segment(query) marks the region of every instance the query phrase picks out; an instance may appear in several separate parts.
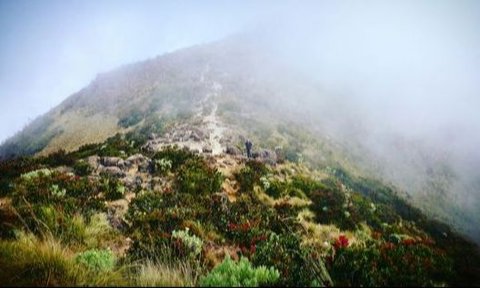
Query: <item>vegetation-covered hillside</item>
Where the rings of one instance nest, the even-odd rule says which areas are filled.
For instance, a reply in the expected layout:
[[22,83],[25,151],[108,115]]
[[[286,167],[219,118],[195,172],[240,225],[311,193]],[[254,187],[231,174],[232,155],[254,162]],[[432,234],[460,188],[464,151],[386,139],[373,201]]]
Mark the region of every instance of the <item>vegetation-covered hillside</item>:
[[[151,139],[151,147],[162,148],[155,140],[169,131],[177,135],[170,137],[178,143],[181,137],[190,137],[190,128],[197,127],[209,115],[217,117],[225,134],[212,149],[217,150],[228,145],[243,147],[243,137],[250,136],[255,144],[272,151],[281,146],[287,160],[303,162],[316,170],[339,165],[354,176],[379,179],[401,189],[403,197],[431,217],[447,223],[463,234],[480,243],[480,215],[477,211],[479,184],[475,166],[467,166],[455,163],[447,152],[434,150],[431,146],[394,135],[371,136],[372,127],[364,126],[362,115],[356,115],[356,104],[321,88],[310,76],[298,73],[272,52],[245,35],[236,35],[224,40],[184,49],[141,62],[123,66],[110,72],[101,74],[86,87],[69,97],[58,106],[34,121],[23,130],[0,145],[0,159],[8,159],[28,155],[47,155],[62,149],[70,153],[84,145],[103,142],[116,134],[134,133],[143,140]],[[209,130],[215,125],[206,125],[192,136],[192,141],[203,143],[210,137]],[[188,147],[200,150],[205,148],[197,144]],[[211,137],[222,136],[220,131]]]
[[146,145],[148,141],[137,129],[125,135],[119,134],[100,144],[86,145],[73,152],[60,152],[34,158],[28,156],[0,162],[0,268],[0,284],[5,285],[136,285],[143,286],[178,285],[195,286],[237,285],[340,286],[444,286],[479,285],[480,259],[478,247],[454,233],[446,225],[430,220],[397,195],[396,189],[371,179],[354,177],[339,166],[310,170],[298,157],[291,159],[279,150],[275,160],[255,153],[256,159],[248,159],[232,147],[225,153],[195,152],[168,145],[151,152]]

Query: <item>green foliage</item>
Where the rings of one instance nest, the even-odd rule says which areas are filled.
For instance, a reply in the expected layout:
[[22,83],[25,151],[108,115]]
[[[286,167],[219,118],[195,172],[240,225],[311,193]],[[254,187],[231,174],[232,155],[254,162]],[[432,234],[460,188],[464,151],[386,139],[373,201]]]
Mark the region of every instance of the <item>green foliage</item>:
[[18,179],[15,183],[15,189],[11,196],[13,206],[28,229],[38,234],[51,233],[56,236],[70,238],[70,229],[74,226],[72,222],[77,214],[81,214],[88,218],[91,215],[104,209],[103,199],[99,198],[100,188],[100,184],[89,179],[57,172],[46,172],[51,170],[44,170],[45,172],[33,171]]
[[333,179],[328,179],[322,182],[324,185],[320,188],[311,192],[309,196],[312,201],[311,208],[316,214],[316,220],[320,223],[331,224],[335,224],[344,229],[354,229],[358,223],[356,223],[351,218],[350,212],[348,210],[348,201],[346,194],[342,191],[339,183]]
[[154,160],[154,165],[153,172],[157,174],[164,175],[166,175],[172,168],[172,161],[168,159],[164,158],[163,158],[159,160]]
[[194,258],[200,255],[200,254],[202,250],[203,243],[202,239],[194,235],[190,235],[189,233],[189,229],[188,227],[184,229],[186,230],[179,230],[181,231],[174,230],[172,233],[172,238],[180,240],[182,245],[186,248],[190,257]]
[[125,187],[117,178],[106,175],[102,175],[101,181],[100,182],[101,184],[100,189],[104,192],[104,196],[106,200],[112,200],[110,201],[117,200],[123,198],[126,190]]
[[200,286],[209,287],[257,287],[261,285],[272,285],[276,283],[279,278],[279,271],[271,267],[260,266],[254,268],[247,258],[242,257],[238,262],[234,262],[227,256],[222,263],[217,266],[206,276],[200,279]]
[[254,185],[259,185],[262,177],[266,176],[268,172],[268,168],[263,163],[253,160],[249,160],[245,165],[240,171],[235,173],[235,179],[239,182],[240,186],[240,192],[244,193],[247,192],[252,192]]
[[[444,224],[429,220],[398,196],[394,188],[370,179],[354,177],[340,169],[331,170],[331,177],[320,182],[306,176],[289,174],[281,181],[274,177],[277,172],[258,161],[248,161],[234,175],[240,187],[233,202],[223,193],[218,193],[224,177],[200,156],[176,147],[168,147],[154,154],[153,176],[160,175],[162,191],[139,191],[131,201],[124,219],[127,224],[119,230],[112,227],[105,213],[105,201],[123,198],[126,190],[118,179],[105,175],[90,177],[90,166],[82,159],[95,154],[126,157],[130,154],[140,152],[140,144],[147,135],[137,135],[139,127],[126,136],[116,135],[103,144],[87,145],[72,153],[59,152],[46,157],[26,157],[0,162],[0,194],[5,197],[0,206],[0,273],[1,284],[50,285],[120,284],[145,285],[162,285],[168,283],[195,285],[197,275],[218,261],[217,248],[238,248],[237,253],[243,260],[226,264],[227,260],[202,279],[204,285],[237,285],[296,285],[307,286],[326,285],[365,286],[400,285],[454,285],[477,283],[478,275],[475,269],[480,263],[475,245],[458,236]],[[300,221],[308,230],[303,230],[297,218],[300,207],[291,199],[268,201],[253,192],[259,189],[274,197],[294,196],[313,201],[310,207],[316,216]],[[119,244],[120,237],[133,239],[126,257],[118,267],[104,248]],[[333,224],[332,231],[342,230],[344,241],[323,244],[329,236],[322,235],[321,227],[309,222],[313,220],[320,223]],[[61,173],[52,168],[63,165],[73,166],[75,173]],[[21,241],[22,230],[31,232],[35,240]],[[266,271],[276,271],[276,281],[262,281],[270,277]],[[272,267],[259,274],[255,274],[256,266]],[[318,235],[322,242],[310,243],[310,235]],[[229,270],[233,278],[219,273]],[[366,224],[370,230],[357,231]],[[51,244],[43,241],[49,239],[56,239]],[[116,271],[124,264],[122,274]],[[125,268],[134,263],[136,268]],[[347,239],[345,235],[356,235]]]
[[46,168],[42,168],[44,169],[35,170],[21,175],[21,178],[24,180],[29,181],[35,178],[42,176],[48,176],[52,173],[51,170],[50,170]]
[[[157,152],[153,157],[154,161],[155,160],[163,161],[167,166],[167,162],[169,167],[171,165],[170,169],[175,172],[184,164],[189,160],[201,161],[199,157],[191,152],[187,149],[180,149],[176,146],[169,146],[162,149],[162,150]],[[161,168],[156,166],[156,168],[162,169]]]
[[203,160],[197,159],[189,159],[180,167],[175,181],[175,185],[178,191],[182,193],[197,194],[211,194],[220,190],[223,181],[223,177],[221,173],[216,170],[218,169],[209,167],[207,163]]
[[102,144],[98,144],[92,143],[94,144],[87,144],[83,145],[80,147],[75,151],[71,153],[72,156],[77,159],[80,159],[97,154],[100,149],[101,145]]
[[421,213],[419,209],[415,208],[409,204],[396,193],[392,187],[387,186],[376,180],[364,178],[355,178],[341,168],[334,169],[332,174],[342,181],[349,188],[360,193],[366,197],[370,198],[373,202],[386,205],[391,209],[392,209],[404,219],[415,221],[426,217]]
[[85,176],[90,175],[90,174],[93,170],[93,169],[87,162],[82,160],[77,160],[79,161],[76,161],[73,167],[75,174],[81,176]]
[[[252,262],[256,265],[263,265],[275,267],[280,273],[280,280],[279,284],[283,286],[310,286],[313,281],[316,280],[321,282],[325,281],[317,277],[317,271],[312,271],[312,260],[308,256],[308,251],[300,247],[300,240],[297,235],[290,233],[283,234],[271,233],[267,240],[261,242],[257,245],[256,250],[252,258]],[[319,258],[315,261],[321,261]]]
[[90,269],[96,272],[111,271],[115,266],[116,260],[114,254],[109,250],[103,250],[91,249],[93,250],[88,250],[80,253],[76,256],[75,261],[80,264],[85,266]]
[[131,202],[125,219],[131,223],[128,233],[134,242],[128,252],[130,258],[136,260],[153,257],[165,247],[169,247],[175,252],[177,257],[182,258],[187,256],[191,253],[191,249],[182,245],[176,245],[177,239],[172,238],[170,233],[182,227],[185,221],[190,220],[197,219],[201,221],[205,219],[210,219],[209,212],[210,200],[208,196],[196,195],[181,193],[158,193],[151,191],[143,191],[136,196]]
[[37,159],[32,157],[25,156],[15,159],[0,161],[0,197],[5,196],[11,193],[13,187],[12,182],[19,176],[33,170],[39,169],[41,165]]
[[346,286],[357,286],[361,285],[372,286],[435,286],[444,284],[445,281],[453,276],[451,268],[452,264],[444,252],[431,246],[431,242],[427,241],[417,241],[408,239],[396,244],[389,242],[372,243],[366,248],[349,248],[337,250],[337,253],[331,263],[331,275],[337,285]]
[[264,190],[268,195],[276,199],[287,196],[301,198],[305,199],[307,194],[310,194],[312,190],[321,188],[322,186],[312,180],[308,178],[296,175],[290,180],[284,181],[274,180],[270,180],[268,187]]
[[99,148],[98,155],[100,156],[123,157],[129,155],[135,154],[140,152],[138,145],[135,141],[129,138],[128,135],[129,134],[125,135],[117,133],[115,136],[108,138],[106,142]]
[[72,154],[68,153],[67,153],[62,149],[60,150],[50,154],[47,156],[41,157],[43,158],[38,160],[42,162],[42,163],[50,167],[56,167],[64,165],[65,166],[70,166],[74,165],[75,160]]

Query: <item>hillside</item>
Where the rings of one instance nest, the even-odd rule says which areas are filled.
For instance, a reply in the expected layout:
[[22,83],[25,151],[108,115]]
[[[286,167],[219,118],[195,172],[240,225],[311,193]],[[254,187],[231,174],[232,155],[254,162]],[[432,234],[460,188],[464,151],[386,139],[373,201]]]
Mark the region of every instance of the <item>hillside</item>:
[[[462,211],[449,190],[458,180],[443,158],[425,154],[426,148],[393,137],[399,157],[406,155],[403,162],[389,162],[362,146],[362,126],[347,131],[339,128],[352,126],[352,120],[338,113],[342,106],[301,76],[246,39],[235,37],[223,41],[185,49],[99,75],[92,83],[31,124],[0,147],[0,197],[0,267],[0,282],[9,285],[198,285],[233,284],[221,272],[236,273],[242,284],[373,286],[396,285],[480,285],[480,258],[477,245],[461,236],[460,232],[474,238],[478,232],[478,215]],[[253,160],[245,156],[244,143],[247,138],[253,141]],[[324,100],[320,106],[311,104],[319,97]],[[395,166],[399,172],[412,168],[408,173],[393,173]]]

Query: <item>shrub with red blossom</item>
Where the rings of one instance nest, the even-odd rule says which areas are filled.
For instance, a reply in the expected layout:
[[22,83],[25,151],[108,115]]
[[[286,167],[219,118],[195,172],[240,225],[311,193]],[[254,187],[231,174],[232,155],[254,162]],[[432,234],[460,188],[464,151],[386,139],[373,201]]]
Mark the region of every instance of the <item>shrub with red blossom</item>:
[[347,248],[349,246],[349,242],[348,238],[344,235],[340,235],[333,245],[334,246],[336,250],[344,248]]

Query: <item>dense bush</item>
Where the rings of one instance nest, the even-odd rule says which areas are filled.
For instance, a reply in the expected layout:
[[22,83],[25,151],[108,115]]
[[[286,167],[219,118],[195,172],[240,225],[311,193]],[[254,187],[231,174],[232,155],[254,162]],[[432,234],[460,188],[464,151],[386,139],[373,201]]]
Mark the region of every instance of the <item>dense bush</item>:
[[280,276],[279,284],[283,286],[310,286],[315,283],[326,285],[329,278],[328,276],[322,277],[322,273],[314,268],[319,264],[312,263],[322,261],[318,257],[315,261],[310,255],[309,251],[302,248],[300,240],[297,235],[291,233],[281,234],[271,233],[267,240],[261,242],[257,245],[256,250],[252,258],[252,262],[256,265],[264,265],[274,267],[280,272]]
[[340,184],[334,180],[329,179],[323,182],[324,186],[310,193],[310,198],[312,201],[311,209],[316,213],[316,219],[319,223],[332,224],[336,224],[342,229],[354,229],[358,223],[356,223],[352,220],[350,212],[348,210],[347,195],[340,189]]
[[159,160],[154,160],[154,164],[153,171],[154,173],[162,175],[166,175],[172,168],[172,161],[168,159],[164,158],[163,158]]
[[130,204],[126,218],[131,224],[128,233],[134,242],[129,251],[129,257],[136,260],[148,257],[153,257],[165,246],[173,248],[179,258],[189,256],[189,248],[175,245],[176,240],[171,237],[174,230],[178,230],[182,228],[184,222],[188,220],[200,220],[209,219],[209,206],[210,200],[208,196],[204,197],[183,193],[166,193],[162,194],[151,191],[140,192]]
[[268,172],[268,168],[262,162],[251,160],[246,163],[244,168],[239,171],[235,173],[235,179],[239,182],[240,186],[239,191],[243,193],[247,192],[252,192],[254,185],[260,184],[261,177],[266,176]]
[[80,177],[52,171],[43,169],[45,170],[34,171],[24,174],[15,183],[15,190],[12,194],[12,204],[20,217],[30,230],[40,234],[50,232],[57,236],[65,235],[70,228],[75,215],[79,214],[84,215],[87,219],[91,215],[97,212],[103,211],[105,207],[102,199],[99,199],[100,187],[99,183],[91,180],[85,177]]
[[100,148],[98,152],[99,157],[100,156],[125,157],[125,156],[135,154],[140,152],[138,145],[132,140],[128,136],[117,133],[115,136],[108,138],[106,142]]
[[87,162],[82,160],[77,160],[79,161],[76,161],[73,167],[75,174],[81,176],[88,176],[93,170],[93,169]]
[[276,283],[279,278],[279,272],[275,269],[271,267],[267,269],[265,266],[261,266],[254,268],[247,258],[242,258],[236,263],[227,256],[221,264],[217,266],[206,276],[200,279],[200,286],[209,287],[240,287],[244,286],[249,287],[257,287],[261,285],[272,285]]
[[223,181],[223,177],[221,173],[216,170],[218,169],[209,167],[207,163],[202,159],[189,159],[179,169],[175,182],[176,190],[182,193],[197,194],[211,194],[220,190]]
[[106,271],[110,271],[114,268],[116,260],[114,254],[109,250],[100,250],[94,249],[92,250],[88,250],[78,254],[75,259],[76,262],[96,272]]
[[117,200],[123,198],[126,190],[125,186],[120,182],[117,178],[106,175],[102,175],[100,182],[100,187],[101,191],[103,191],[105,199],[108,200]]
[[191,258],[195,258],[199,256],[202,250],[203,243],[202,239],[196,236],[189,233],[189,229],[188,227],[184,229],[186,230],[178,230],[180,231],[174,230],[172,233],[172,238],[176,240],[180,241],[180,243],[185,249],[187,253]]
[[[184,164],[189,160],[192,159],[196,161],[201,161],[201,158],[197,155],[193,154],[193,153],[186,149],[181,149],[176,146],[168,146],[157,152],[153,157],[154,160],[169,162],[171,166],[170,168],[174,171],[176,171]],[[161,167],[156,167],[159,168]]]
[[347,286],[431,286],[444,285],[446,280],[452,278],[452,264],[443,252],[431,246],[431,243],[427,241],[418,241],[411,239],[406,239],[398,244],[389,242],[371,243],[366,249],[358,248],[345,248],[337,249],[336,254],[331,263],[331,275],[336,285]]

